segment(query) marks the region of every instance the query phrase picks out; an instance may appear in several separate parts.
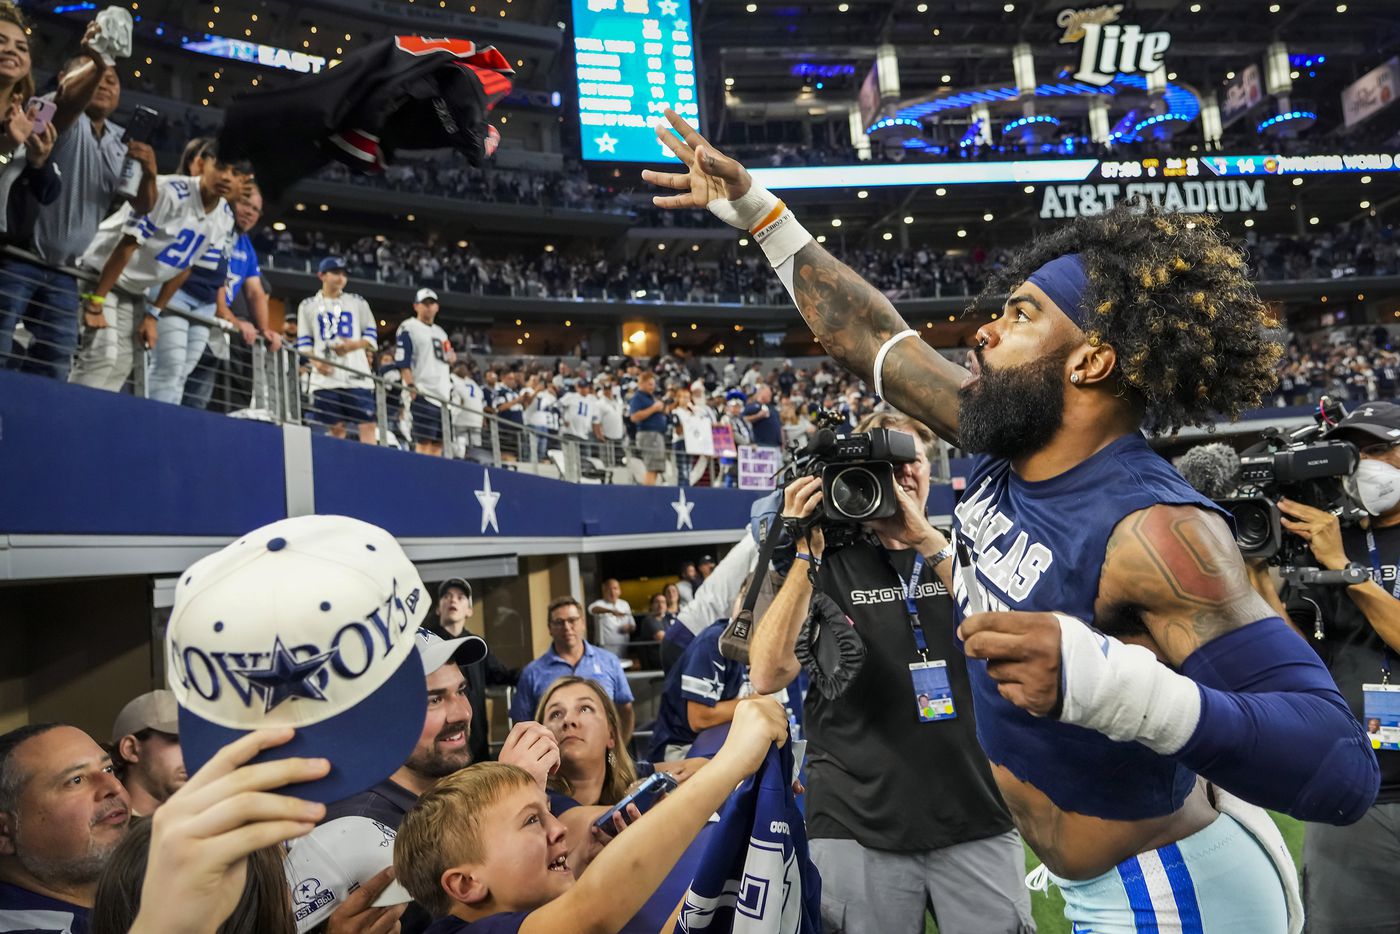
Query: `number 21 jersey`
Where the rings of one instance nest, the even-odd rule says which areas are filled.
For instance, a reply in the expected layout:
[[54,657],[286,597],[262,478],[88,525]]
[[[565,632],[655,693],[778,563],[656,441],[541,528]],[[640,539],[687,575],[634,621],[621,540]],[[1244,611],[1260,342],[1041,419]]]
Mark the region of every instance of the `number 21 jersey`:
[[234,215],[226,201],[219,199],[214,208],[206,212],[201,201],[198,176],[165,175],[157,177],[157,200],[149,214],[138,214],[126,203],[102,222],[92,243],[78,261],[80,266],[100,271],[123,236],[132,236],[140,244],[117,281],[117,288],[139,295],[175,277],[196,261],[213,268],[231,247],[234,237]]

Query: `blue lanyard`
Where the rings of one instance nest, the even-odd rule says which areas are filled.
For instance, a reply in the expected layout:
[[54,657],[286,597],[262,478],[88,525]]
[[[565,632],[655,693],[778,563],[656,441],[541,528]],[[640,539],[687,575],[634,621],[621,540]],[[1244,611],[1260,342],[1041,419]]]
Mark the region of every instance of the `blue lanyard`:
[[922,553],[916,554],[910,578],[906,580],[895,567],[893,561],[886,551],[886,558],[900,582],[906,610],[918,651],[922,657],[927,658],[927,644],[917,609],[916,598],[918,583],[926,561]]
[[[1373,531],[1369,528],[1366,533],[1368,550],[1374,576],[1374,581],[1384,589],[1382,569]],[[1387,683],[1391,666],[1391,653],[1388,647],[1383,652],[1382,667],[1383,679],[1382,683]],[[1400,599],[1400,567],[1396,567],[1396,580],[1391,592],[1392,599]]]

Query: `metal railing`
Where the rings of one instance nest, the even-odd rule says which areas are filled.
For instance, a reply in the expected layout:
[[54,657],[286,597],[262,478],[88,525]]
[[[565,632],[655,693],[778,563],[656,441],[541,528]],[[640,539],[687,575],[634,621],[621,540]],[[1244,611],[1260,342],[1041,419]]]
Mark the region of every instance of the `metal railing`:
[[[113,353],[130,348],[105,388],[277,424],[305,424],[321,430],[355,421],[320,398],[313,388],[312,370],[342,374],[341,383],[370,392],[374,409],[361,412],[373,428],[361,437],[379,446],[413,449],[416,438],[440,444],[442,456],[585,483],[646,483],[646,457],[632,438],[579,438],[551,427],[465,405],[420,388],[405,387],[396,368],[379,374],[346,362],[307,354],[286,343],[274,349],[261,334],[248,344],[240,326],[193,308],[170,304],[158,320],[156,347],[147,349],[136,330],[147,309],[148,296],[113,290],[104,308],[108,333],[84,328],[77,294],[92,287],[94,272],[45,264],[31,254],[7,250],[0,254],[0,367],[83,383],[85,374],[71,371],[103,336]],[[659,485],[732,485],[736,466],[732,459],[686,453],[668,428],[660,469],[652,472]],[[414,398],[429,400],[437,410],[432,431],[413,426]]]

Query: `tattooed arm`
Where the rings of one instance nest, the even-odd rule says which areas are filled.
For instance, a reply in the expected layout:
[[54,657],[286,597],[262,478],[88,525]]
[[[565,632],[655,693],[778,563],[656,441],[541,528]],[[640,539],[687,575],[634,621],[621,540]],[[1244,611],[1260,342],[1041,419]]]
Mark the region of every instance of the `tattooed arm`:
[[[793,299],[820,344],[843,366],[873,385],[873,365],[880,346],[890,337],[909,327],[883,294],[813,240],[794,256]],[[884,359],[882,379],[887,400],[901,411],[922,422],[945,439],[957,443],[958,390],[968,371],[948,360],[922,340],[906,339],[893,346]]]
[[1107,545],[1095,615],[1097,620],[1113,621],[1103,628],[1112,635],[1138,621],[1152,639],[1161,659],[1176,667],[1202,645],[1234,629],[1276,614],[1252,586],[1248,571],[1226,523],[1219,516],[1193,506],[1157,505],[1126,516],[1116,527]]
[[[887,298],[874,287],[812,240],[794,255],[790,290],[797,307],[826,351],[847,369],[873,385],[873,366],[880,347],[887,339],[909,327]],[[957,392],[968,373],[920,340],[905,339],[893,346],[884,359],[882,382],[889,402],[951,442],[957,443]],[[721,154],[680,117],[670,110],[665,113],[674,132],[658,125],[657,133],[664,145],[686,165],[686,173],[643,171],[643,180],[682,192],[652,199],[658,207],[673,209],[704,209],[719,198],[732,203],[748,194],[753,184],[750,175],[739,162]]]

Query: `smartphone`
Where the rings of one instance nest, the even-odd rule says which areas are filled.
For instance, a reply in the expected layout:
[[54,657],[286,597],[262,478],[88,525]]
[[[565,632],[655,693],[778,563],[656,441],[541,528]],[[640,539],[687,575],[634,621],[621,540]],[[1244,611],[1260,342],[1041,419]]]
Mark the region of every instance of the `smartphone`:
[[623,812],[626,821],[625,810],[629,805],[635,805],[641,813],[646,813],[665,794],[675,789],[680,783],[668,772],[657,771],[647,778],[632,792],[625,797],[594,822],[594,826],[611,838],[617,832],[613,822],[613,815],[619,812]]
[[[123,140],[128,143],[135,142],[148,143],[158,123],[159,113],[153,109],[138,104],[125,128]],[[117,189],[117,193],[126,198],[134,198],[138,192],[143,177],[138,163],[128,155],[124,160]]]
[[31,97],[26,105],[26,111],[37,108],[33,129],[33,134],[38,135],[42,134],[51,123],[56,110],[56,105],[54,101],[38,97]]
[[159,113],[151,108],[139,105],[135,109],[132,116],[125,126],[125,131],[123,139],[126,143],[135,142],[149,143],[159,120]]

